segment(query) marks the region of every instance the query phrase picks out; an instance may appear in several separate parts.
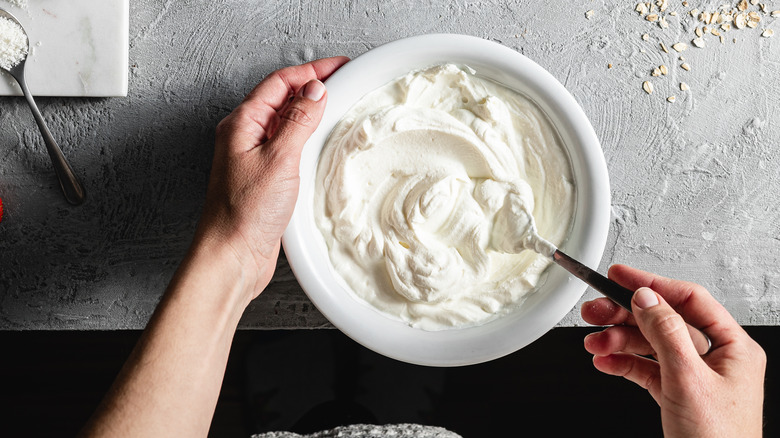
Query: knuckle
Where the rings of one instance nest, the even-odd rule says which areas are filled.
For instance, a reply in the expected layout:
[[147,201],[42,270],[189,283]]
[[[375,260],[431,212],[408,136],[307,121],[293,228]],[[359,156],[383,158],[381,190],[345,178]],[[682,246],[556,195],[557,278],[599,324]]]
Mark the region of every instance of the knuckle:
[[287,66],[276,70],[272,72],[269,76],[275,76],[281,79],[285,79],[286,78],[291,74],[293,73],[296,68],[296,66]]
[[234,123],[232,114],[231,114],[221,120],[216,126],[215,133],[217,137],[222,137],[228,134],[232,131],[232,127]]
[[281,116],[282,120],[288,121],[301,126],[308,127],[312,125],[313,119],[300,102],[293,101],[283,114]]
[[649,390],[651,388],[657,377],[657,375],[653,373],[651,373],[645,380],[642,387]]
[[244,105],[238,105],[229,115],[224,118],[217,124],[215,132],[217,136],[221,137],[230,135],[234,132],[236,127],[240,125],[250,118]]
[[750,342],[750,357],[752,358],[752,362],[763,367],[767,364],[767,356],[765,350],[758,343],[751,339]]
[[679,314],[674,313],[662,315],[654,320],[652,326],[655,331],[663,336],[670,336],[681,330],[686,329],[685,323]]
[[239,123],[248,121],[252,119],[253,110],[251,110],[249,106],[243,104],[236,107],[229,117],[234,121]]
[[613,351],[626,351],[629,346],[630,338],[624,326],[613,326],[604,331],[607,335],[607,343]]

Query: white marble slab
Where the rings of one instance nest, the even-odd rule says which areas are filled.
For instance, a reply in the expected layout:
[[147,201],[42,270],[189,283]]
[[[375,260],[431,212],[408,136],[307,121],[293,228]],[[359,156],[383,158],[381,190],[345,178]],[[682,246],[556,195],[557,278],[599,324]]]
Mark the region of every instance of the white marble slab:
[[[0,7],[12,13],[21,22],[28,34],[31,49],[26,65],[26,75],[28,86],[34,96],[90,96],[95,97],[126,96],[128,87],[128,50],[129,0],[29,0],[26,6],[21,7],[7,0],[0,0]],[[21,95],[21,90],[12,78],[4,72],[0,72],[0,95]]]

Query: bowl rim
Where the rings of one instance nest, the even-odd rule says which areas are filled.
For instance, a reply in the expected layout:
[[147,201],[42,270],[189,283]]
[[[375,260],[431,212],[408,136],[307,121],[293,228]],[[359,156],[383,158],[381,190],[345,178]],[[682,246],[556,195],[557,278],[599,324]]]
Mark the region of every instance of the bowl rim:
[[606,164],[599,141],[586,115],[575,99],[555,77],[533,61],[516,51],[495,42],[472,36],[456,34],[426,34],[401,39],[376,47],[348,62],[325,81],[328,92],[328,103],[320,125],[303,148],[300,171],[301,183],[294,213],[282,239],[287,260],[297,280],[313,304],[333,325],[355,341],[376,352],[404,362],[432,366],[457,366],[481,363],[507,355],[533,342],[556,325],[577,303],[587,288],[585,284],[573,279],[561,269],[548,268],[540,286],[518,310],[478,326],[438,331],[416,329],[385,316],[355,295],[332,266],[325,242],[312,216],[312,204],[318,159],[327,137],[346,111],[368,92],[410,71],[447,62],[469,65],[482,75],[522,92],[538,105],[550,120],[569,155],[575,180],[576,210],[570,235],[561,247],[570,255],[590,266],[598,266],[606,244],[609,228],[611,197]]

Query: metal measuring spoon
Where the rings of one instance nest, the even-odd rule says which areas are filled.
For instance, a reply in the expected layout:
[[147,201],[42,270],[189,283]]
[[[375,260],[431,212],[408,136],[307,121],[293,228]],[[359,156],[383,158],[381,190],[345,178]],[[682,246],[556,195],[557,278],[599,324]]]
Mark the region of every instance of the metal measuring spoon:
[[[21,61],[9,69],[0,68],[7,72],[18,82],[27,101],[42,135],[61,187],[67,201],[76,206],[84,202],[85,194],[83,187],[77,178],[58,145],[48,129],[44,120],[27,86],[24,75],[24,70],[27,54]],[[0,17],[9,19],[19,26],[26,38],[27,34],[20,22],[11,14],[4,10],[0,9]],[[29,39],[27,37],[28,53],[29,55]]]

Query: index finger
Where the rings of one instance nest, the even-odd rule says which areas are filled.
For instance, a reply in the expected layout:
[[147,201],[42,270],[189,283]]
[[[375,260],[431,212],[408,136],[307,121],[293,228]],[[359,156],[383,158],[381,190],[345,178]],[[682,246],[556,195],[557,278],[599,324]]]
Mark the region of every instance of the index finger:
[[667,278],[659,275],[622,265],[613,265],[609,271],[609,277],[630,290],[636,290],[642,287],[648,287],[664,297],[665,301],[670,305],[691,325],[701,330],[710,337],[713,349],[733,338],[734,331],[742,329],[725,308],[703,287],[695,283]]

